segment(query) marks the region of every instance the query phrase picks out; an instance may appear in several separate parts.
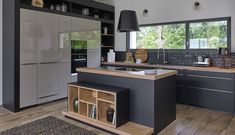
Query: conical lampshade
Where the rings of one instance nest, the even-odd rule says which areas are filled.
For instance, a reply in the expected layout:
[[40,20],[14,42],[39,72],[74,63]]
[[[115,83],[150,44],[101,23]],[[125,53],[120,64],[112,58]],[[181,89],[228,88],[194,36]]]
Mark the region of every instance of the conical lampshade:
[[117,31],[120,32],[128,32],[139,31],[139,26],[137,18],[136,12],[131,10],[125,10],[121,11],[119,20],[118,27]]

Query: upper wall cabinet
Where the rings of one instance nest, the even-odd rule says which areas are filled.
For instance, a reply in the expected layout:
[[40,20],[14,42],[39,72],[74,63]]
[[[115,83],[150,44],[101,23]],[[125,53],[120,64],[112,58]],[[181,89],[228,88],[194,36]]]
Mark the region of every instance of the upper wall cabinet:
[[59,53],[58,55],[59,49],[58,51],[59,33],[59,16],[55,14],[47,13],[43,12],[39,12],[38,15],[38,25],[37,34],[38,38],[37,42],[38,44],[38,62],[42,63],[45,62],[57,62]]
[[87,43],[87,49],[91,49],[100,50],[101,48],[101,23],[97,21],[89,20],[85,19],[77,18],[72,17],[72,25],[71,40],[79,40],[86,41]]
[[36,63],[37,61],[37,48],[36,43],[37,33],[37,13],[38,12],[29,10],[21,9],[20,28],[21,33],[20,36],[20,60],[21,64]]

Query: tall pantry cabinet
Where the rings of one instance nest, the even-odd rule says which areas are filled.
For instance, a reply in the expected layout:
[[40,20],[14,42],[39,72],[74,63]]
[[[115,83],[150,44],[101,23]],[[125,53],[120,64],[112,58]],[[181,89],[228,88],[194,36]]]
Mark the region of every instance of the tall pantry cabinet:
[[71,29],[71,21],[70,17],[48,13],[23,9],[20,10],[21,17],[20,21],[21,23],[20,32],[21,30],[20,47],[21,62],[20,71],[20,108],[42,103],[66,97],[67,95],[67,85],[70,81],[70,71],[71,59],[69,33]]

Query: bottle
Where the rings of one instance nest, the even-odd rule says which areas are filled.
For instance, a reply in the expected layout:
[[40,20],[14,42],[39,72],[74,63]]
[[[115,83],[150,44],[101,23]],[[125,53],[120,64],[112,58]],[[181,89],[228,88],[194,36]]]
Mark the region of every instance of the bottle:
[[108,62],[115,62],[115,51],[114,53],[113,49],[110,49],[108,53]]

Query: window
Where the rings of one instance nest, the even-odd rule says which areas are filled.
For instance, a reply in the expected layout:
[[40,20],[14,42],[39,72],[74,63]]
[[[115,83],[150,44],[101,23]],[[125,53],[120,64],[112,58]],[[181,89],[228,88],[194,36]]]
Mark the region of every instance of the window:
[[220,19],[207,20],[203,20],[189,21],[177,23],[172,23],[157,25],[144,26],[140,26],[140,32],[132,32],[130,35],[130,49],[136,49],[140,48],[147,49],[157,49],[161,48],[170,49],[216,49],[219,47],[228,47],[229,35],[229,28],[230,18],[218,18]]
[[190,23],[189,29],[190,33],[190,48],[193,49],[207,49],[223,47],[227,47],[227,41],[228,37],[227,32],[227,21],[215,21],[213,22],[204,22],[194,23]]

